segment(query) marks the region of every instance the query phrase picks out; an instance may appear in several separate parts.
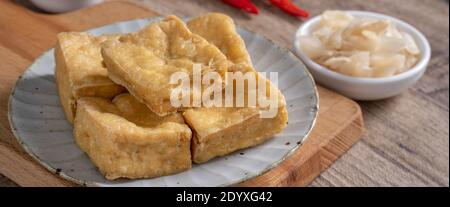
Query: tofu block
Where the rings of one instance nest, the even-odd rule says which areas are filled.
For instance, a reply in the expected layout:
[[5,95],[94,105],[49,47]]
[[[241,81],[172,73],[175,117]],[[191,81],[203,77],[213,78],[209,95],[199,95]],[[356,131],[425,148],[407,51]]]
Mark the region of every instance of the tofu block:
[[61,103],[68,121],[72,123],[76,112],[76,100],[82,97],[96,97],[111,98],[125,91],[125,89],[121,86],[113,82],[108,78],[106,69],[102,64],[102,58],[100,52],[100,43],[107,40],[117,39],[118,35],[95,37],[87,33],[69,32],[65,33],[60,33],[57,38],[57,44],[55,48],[55,53],[56,67],[55,71],[59,94]]
[[[236,30],[232,19],[225,15],[216,13],[211,13],[206,15],[194,18],[187,23],[190,30],[216,45],[227,57],[234,64],[227,70],[233,72],[240,72],[244,73],[249,72],[254,73],[257,79],[265,79],[266,87],[266,97],[270,96],[270,90],[277,92],[277,113],[275,117],[271,118],[261,118],[260,114],[262,110],[267,110],[267,107],[262,107],[258,105],[255,107],[248,106],[246,101],[244,107],[200,108],[187,109],[183,114],[186,121],[193,131],[192,149],[192,158],[194,163],[203,163],[216,157],[226,155],[232,152],[260,144],[278,134],[286,127],[288,120],[288,114],[286,108],[286,103],[283,95],[270,81],[259,75],[253,67],[247,50],[244,42]],[[246,98],[248,95],[248,88],[245,87],[244,94]],[[236,96],[236,89],[233,95]]]
[[192,144],[192,158],[194,163],[203,163],[215,157],[226,155],[237,150],[255,146],[271,138],[285,128],[287,120],[287,112],[285,107],[279,108],[278,115],[274,118],[260,118],[258,111],[247,108],[212,108],[190,109],[184,113],[184,117],[191,127],[194,132]]
[[128,178],[148,178],[174,174],[191,168],[191,156],[190,149],[192,132],[185,123],[181,114],[177,113],[161,117],[152,112],[143,104],[139,102],[129,94],[121,94],[111,101],[107,99],[94,97],[83,97],[78,100],[76,117],[74,123],[74,135],[77,143],[104,175],[107,179]]
[[210,13],[189,20],[187,24],[189,29],[194,33],[199,35],[207,40],[219,48],[227,57],[230,61],[236,64],[245,64],[252,65],[250,57],[246,49],[245,43],[237,32],[234,22],[229,16],[219,13]]
[[[192,149],[192,160],[196,163],[203,163],[211,159],[231,153],[238,150],[254,146],[262,143],[267,140],[271,139],[275,135],[279,133],[286,127],[288,120],[288,115],[284,98],[280,91],[273,86],[268,80],[265,80],[266,86],[266,96],[270,95],[270,87],[273,87],[272,91],[276,91],[277,97],[276,116],[272,118],[262,118],[259,114],[263,111],[267,111],[269,107],[262,107],[258,105],[254,106],[248,106],[246,101],[244,107],[225,107],[197,108],[187,109],[183,114],[185,120],[193,131]],[[253,69],[246,65],[244,68],[238,67],[234,69],[244,71]],[[264,78],[255,72],[258,78]],[[245,95],[249,95],[246,90]]]
[[108,41],[102,45],[102,55],[106,64],[109,73],[109,77],[115,82],[127,88],[129,92],[139,100],[144,103],[155,113],[162,116],[177,112],[182,107],[174,107],[170,102],[170,95],[171,91],[176,85],[170,84],[171,75],[177,72],[184,72],[190,76],[193,74],[193,63],[201,64],[201,73],[212,71],[217,72],[225,81],[225,75],[230,63],[222,52],[215,46],[198,35],[191,33],[184,22],[175,16],[169,16],[160,22],[152,23],[139,32],[122,36],[118,41]]

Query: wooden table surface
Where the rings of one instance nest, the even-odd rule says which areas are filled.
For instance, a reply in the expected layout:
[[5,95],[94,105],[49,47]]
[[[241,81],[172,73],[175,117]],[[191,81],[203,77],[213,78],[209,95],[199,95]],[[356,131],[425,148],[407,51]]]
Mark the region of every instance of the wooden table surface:
[[[367,131],[361,141],[313,182],[310,186],[449,186],[449,7],[449,0],[368,0],[294,0],[297,4],[307,8],[315,16],[327,9],[354,10],[366,10],[383,13],[405,20],[420,29],[429,39],[433,52],[432,58],[428,70],[423,78],[413,87],[399,96],[387,100],[372,102],[360,102],[363,112]],[[233,17],[238,24],[263,35],[273,40],[284,47],[291,48],[295,31],[302,22],[285,14],[261,0],[253,0],[262,9],[259,16],[249,15],[223,4],[218,0],[134,0],[139,4],[164,14],[175,14],[181,16],[194,16],[210,11],[223,12]],[[17,186],[13,182],[0,175],[0,186]]]

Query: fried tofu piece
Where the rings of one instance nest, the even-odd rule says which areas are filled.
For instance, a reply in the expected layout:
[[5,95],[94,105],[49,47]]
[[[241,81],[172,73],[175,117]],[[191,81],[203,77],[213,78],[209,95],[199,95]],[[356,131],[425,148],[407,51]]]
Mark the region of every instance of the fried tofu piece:
[[203,163],[215,157],[226,155],[232,152],[257,145],[271,138],[285,128],[287,120],[287,112],[285,107],[279,108],[278,115],[274,118],[260,118],[258,111],[247,108],[211,108],[189,109],[183,114],[187,121],[194,131],[194,135],[192,143],[192,158],[195,163]]
[[118,35],[95,37],[87,33],[68,32],[66,33],[60,33],[57,38],[58,40],[55,49],[56,71],[56,79],[61,103],[68,121],[72,123],[75,115],[76,107],[76,100],[81,97],[98,97],[111,98],[123,92],[125,89],[121,86],[111,81],[107,76],[107,70],[102,64],[102,58],[100,52],[100,43],[107,40],[117,39]]
[[138,32],[122,36],[118,41],[109,41],[102,45],[102,55],[106,64],[109,73],[109,77],[115,82],[126,87],[128,91],[140,101],[144,103],[155,113],[161,116],[176,112],[180,109],[175,107],[170,103],[170,95],[171,89],[177,86],[170,84],[171,75],[177,72],[184,72],[190,76],[193,74],[193,63],[201,64],[201,73],[210,72],[217,72],[225,81],[225,74],[230,64],[225,55],[215,46],[198,35],[191,33],[184,22],[175,16],[169,16],[160,22],[153,23]]
[[[259,105],[253,106],[249,106],[247,101],[243,107],[228,107],[194,108],[186,110],[183,114],[186,121],[193,131],[192,149],[192,158],[194,163],[203,163],[215,157],[226,155],[232,152],[260,144],[278,134],[286,127],[288,120],[288,114],[284,97],[280,91],[267,80],[263,80],[266,84],[266,98],[270,95],[271,90],[277,93],[275,111],[276,115],[271,118],[263,118],[259,115],[265,110],[267,113],[268,107],[263,107]],[[241,65],[233,70],[244,72],[252,72],[256,75],[257,79],[265,79],[250,67]],[[243,95],[248,96],[248,90],[246,87]],[[237,96],[235,92],[232,96]]]
[[252,65],[250,57],[246,49],[245,43],[240,36],[236,31],[235,25],[233,21],[229,16],[219,13],[210,13],[205,15],[194,18],[188,21],[187,25],[192,32],[201,36],[219,48],[227,57],[230,61],[236,64],[245,64]]
[[78,100],[77,112],[74,124],[74,135],[77,143],[83,151],[85,151],[93,162],[106,177],[111,180],[119,178],[148,178],[162,176],[177,173],[189,169],[191,165],[191,156],[190,149],[192,132],[185,123],[181,114],[177,113],[161,117],[152,112],[143,104],[139,102],[129,94],[121,94],[111,101],[107,99],[94,97],[85,97]]
[[[288,120],[288,114],[285,106],[286,104],[283,94],[268,80],[265,80],[266,86],[266,96],[269,97],[271,89],[277,93],[277,101],[276,116],[272,118],[261,118],[260,115],[263,110],[267,110],[267,107],[258,106],[254,107],[247,106],[248,102],[245,102],[245,107],[217,108],[195,108],[186,110],[183,114],[186,121],[193,131],[192,150],[192,158],[194,163],[203,163],[215,157],[222,156],[238,150],[254,146],[260,144],[278,134],[286,127]],[[252,66],[251,60],[243,40],[237,32],[232,19],[225,15],[217,13],[212,13],[191,19],[187,24],[191,31],[201,36],[218,47],[227,57],[234,64],[227,70],[231,72],[254,73],[257,79],[266,79],[258,74]],[[244,91],[245,100],[247,100],[248,92],[248,87]],[[236,89],[232,95],[236,97]]]

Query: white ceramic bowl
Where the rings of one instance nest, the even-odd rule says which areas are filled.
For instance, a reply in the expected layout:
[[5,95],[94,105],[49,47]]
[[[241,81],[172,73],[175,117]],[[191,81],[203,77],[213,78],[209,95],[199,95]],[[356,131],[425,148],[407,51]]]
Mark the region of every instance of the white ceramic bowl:
[[83,8],[89,6],[100,3],[104,0],[31,0],[32,3],[36,6],[48,12],[57,13],[67,12],[70,11]]
[[346,96],[353,99],[367,101],[385,99],[399,94],[407,89],[420,79],[425,72],[430,59],[431,53],[430,45],[424,35],[411,25],[405,22],[395,18],[381,14],[369,12],[357,11],[346,11],[356,17],[367,17],[379,19],[388,19],[395,23],[399,29],[412,35],[421,50],[421,57],[416,66],[409,70],[395,76],[379,78],[367,78],[353,77],[338,73],[324,67],[316,63],[308,57],[301,49],[299,45],[299,40],[298,36],[303,35],[309,35],[311,31],[320,20],[320,16],[312,18],[303,24],[298,30],[295,37],[294,48],[296,53],[303,61],[317,82]]

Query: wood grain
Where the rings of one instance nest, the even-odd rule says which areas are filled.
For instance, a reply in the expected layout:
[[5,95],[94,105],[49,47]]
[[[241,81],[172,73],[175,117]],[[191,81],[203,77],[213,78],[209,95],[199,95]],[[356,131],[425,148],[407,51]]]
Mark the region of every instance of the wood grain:
[[[263,175],[244,183],[240,183],[240,186],[305,186],[310,182],[344,153],[361,137],[363,130],[363,122],[359,105],[353,101],[319,86],[320,106],[319,115],[316,126],[303,146],[279,166]],[[36,24],[34,29],[39,29],[40,33],[23,28],[26,24],[22,22],[10,24],[9,17],[1,18],[7,21],[0,21],[0,25],[18,36],[22,36],[29,41],[24,43],[4,34],[3,39],[0,43],[3,46],[0,51],[5,54],[4,59],[23,59],[24,64],[32,62],[39,53],[28,52],[43,50],[52,46],[58,32],[69,30],[83,30],[87,28],[133,17],[135,18],[156,15],[132,4],[121,2],[111,2],[87,9],[58,16],[39,15],[28,12],[24,13],[22,8],[7,2],[1,2],[0,7],[14,13],[17,19],[31,19]],[[15,142],[12,137],[5,136],[0,139],[5,144],[0,144],[0,172],[13,180],[21,186],[71,186],[72,184],[53,175],[24,154],[11,147]],[[5,72],[0,71],[6,79],[16,78],[26,68],[17,66],[11,63],[10,70],[17,72],[16,76],[8,76]],[[116,18],[109,18],[112,12]],[[8,91],[0,91],[0,93],[7,94]],[[7,128],[7,123],[1,123]],[[37,42],[38,38],[43,40]],[[95,19],[95,22],[90,21]]]
[[[311,11],[314,16],[328,9],[343,9],[366,10],[383,13],[400,18],[412,24],[422,31],[428,38],[432,47],[433,55],[428,70],[423,78],[412,89],[397,97],[379,102],[361,102],[367,131],[362,140],[314,181],[310,186],[449,186],[449,85],[449,5],[447,0],[371,0],[367,1],[359,0],[334,1],[328,0],[296,0],[293,1]],[[229,14],[240,24],[274,40],[279,44],[290,48],[295,30],[302,22],[287,15],[261,1],[254,1],[262,10],[260,16],[251,16],[214,0],[139,0],[138,3],[162,13],[190,16],[210,11],[217,11]]]

